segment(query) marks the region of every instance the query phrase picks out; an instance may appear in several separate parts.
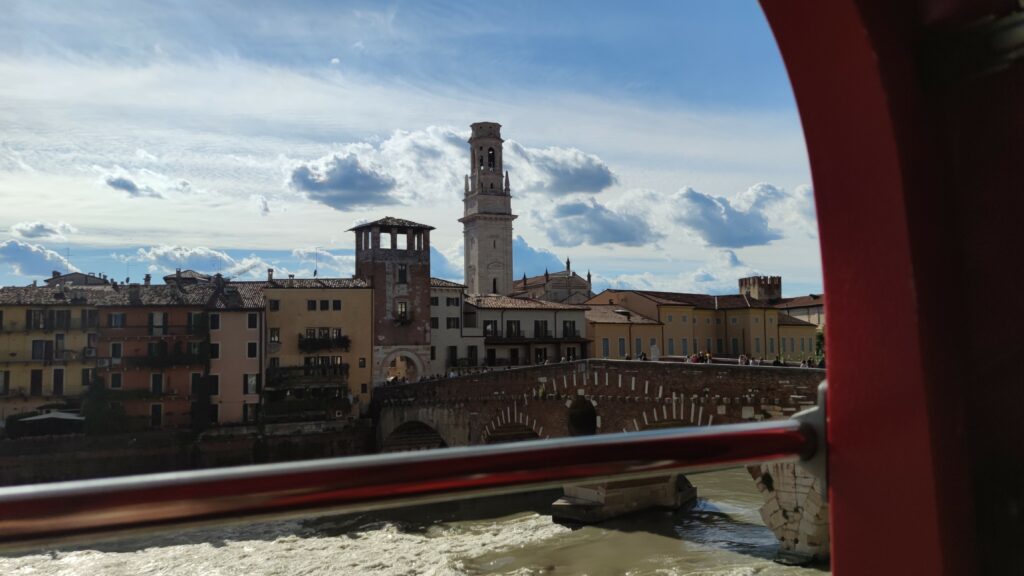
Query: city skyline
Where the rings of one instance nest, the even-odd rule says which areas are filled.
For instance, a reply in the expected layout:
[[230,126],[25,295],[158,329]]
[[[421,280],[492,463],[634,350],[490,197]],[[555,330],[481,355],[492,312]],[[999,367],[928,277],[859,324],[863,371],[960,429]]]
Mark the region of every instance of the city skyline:
[[138,281],[148,272],[158,278],[178,267],[256,279],[272,266],[283,274],[347,276],[354,270],[348,227],[389,214],[434,225],[433,275],[462,280],[460,213],[470,122],[493,121],[503,124],[516,220],[514,278],[562,269],[568,256],[575,270],[594,272],[595,286],[734,293],[737,278],[757,273],[784,276],[788,294],[821,292],[820,258],[804,141],[787,78],[766,22],[754,2],[714,6],[669,3],[648,12],[591,13],[581,5],[489,8],[485,15],[458,5],[357,4],[333,6],[177,9],[140,4],[127,13],[106,6],[62,7],[16,2],[13,17],[0,26],[0,75],[11,80],[0,88],[0,118],[7,129],[0,147],[0,191],[6,202],[0,221],[0,285],[21,285],[70,268]]

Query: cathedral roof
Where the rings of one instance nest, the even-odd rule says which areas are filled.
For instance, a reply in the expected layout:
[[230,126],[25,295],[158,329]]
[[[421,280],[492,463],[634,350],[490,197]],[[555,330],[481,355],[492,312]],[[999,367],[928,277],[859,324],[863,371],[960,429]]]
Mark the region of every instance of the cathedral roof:
[[[546,280],[544,275],[522,278],[513,281],[513,291],[520,291],[535,286],[541,286],[551,282],[555,282],[556,287],[564,287],[566,283],[566,277],[567,273],[564,269],[556,272],[552,272],[547,275],[548,279]],[[572,276],[568,279],[569,287],[577,289],[585,289],[588,287],[585,278],[581,277],[576,272],[572,272]]]
[[376,227],[399,227],[432,230],[435,228],[428,225],[418,223],[408,220],[388,216],[375,221],[361,224],[348,230],[350,231],[361,230]]

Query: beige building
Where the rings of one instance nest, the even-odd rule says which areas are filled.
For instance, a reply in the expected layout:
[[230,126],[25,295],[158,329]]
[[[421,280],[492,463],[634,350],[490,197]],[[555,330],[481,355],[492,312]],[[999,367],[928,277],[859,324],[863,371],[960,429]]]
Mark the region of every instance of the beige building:
[[653,319],[619,306],[610,304],[590,304],[585,314],[588,328],[588,334],[591,340],[589,356],[595,358],[626,359],[637,359],[643,352],[651,359],[656,359],[654,352],[660,350],[663,334],[663,324]]
[[211,396],[211,404],[215,407],[218,424],[254,423],[258,420],[263,376],[264,338],[264,302],[261,282],[233,282],[217,286],[216,293],[208,304],[208,319],[210,348],[217,351],[210,356],[209,376],[217,393]]
[[[637,313],[660,323],[663,327],[657,350],[652,347],[649,339],[629,352],[633,357],[642,352],[653,358],[656,352],[663,356],[678,356],[709,352],[714,356],[731,357],[745,356],[772,359],[777,356],[798,359],[801,340],[806,351],[807,342],[813,340],[816,329],[813,325],[786,315],[769,303],[745,294],[715,295],[635,290],[613,290],[609,289],[591,299],[589,305],[601,304],[614,306]],[[787,338],[784,351],[782,338]]]
[[465,300],[463,334],[468,337],[484,337],[484,355],[480,361],[487,366],[512,366],[557,362],[562,358],[571,359],[586,358],[588,339],[587,340],[586,306],[554,303],[534,299],[492,295],[467,295]]
[[266,421],[289,418],[335,418],[348,417],[356,406],[363,412],[369,406],[373,377],[374,293],[367,283],[358,279],[274,279],[270,270],[268,281],[263,286],[266,311],[266,380],[263,387],[263,414]]
[[69,285],[0,288],[0,422],[12,415],[36,410],[47,405],[63,406],[70,400],[74,404],[91,381],[96,364],[99,314],[91,296],[99,288]]
[[[465,286],[460,284],[436,278],[431,278],[430,315],[430,366],[427,376],[437,376],[449,373],[452,369],[479,366],[484,348],[484,338],[475,327],[465,326],[463,312]],[[477,335],[467,335],[469,331]]]
[[816,325],[819,332],[824,330],[825,324],[824,294],[809,294],[809,295],[790,298],[784,298],[774,305],[775,307],[794,318]]

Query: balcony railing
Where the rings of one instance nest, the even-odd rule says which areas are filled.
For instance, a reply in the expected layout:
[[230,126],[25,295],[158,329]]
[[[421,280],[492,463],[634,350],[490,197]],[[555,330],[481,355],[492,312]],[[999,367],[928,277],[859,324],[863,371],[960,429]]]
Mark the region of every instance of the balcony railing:
[[350,337],[343,335],[336,337],[308,337],[300,334],[298,344],[300,351],[307,352],[314,352],[322,350],[337,350],[348,351],[350,346]]
[[569,339],[581,339],[580,330],[575,330],[557,333],[551,330],[544,330],[528,332],[524,330],[503,331],[499,330],[490,330],[484,329],[484,335],[487,341],[496,343],[502,341],[548,340]]
[[266,387],[270,389],[320,387],[336,387],[347,386],[349,368],[349,364],[336,364],[332,365],[275,367],[268,368]]
[[98,330],[100,326],[98,321],[94,320],[89,320],[84,322],[79,318],[73,318],[66,320],[59,320],[51,318],[41,318],[31,322],[13,321],[7,321],[0,327],[0,331],[5,332],[30,331],[42,331],[51,332],[80,330],[85,331],[94,330]]
[[168,368],[176,366],[192,366],[205,364],[208,360],[208,355],[204,354],[178,353],[167,353],[163,354],[140,356],[126,356],[121,358],[122,362],[126,367],[139,368]]
[[121,338],[136,338],[182,336],[204,336],[208,333],[208,329],[205,324],[179,325],[154,325],[102,326],[101,330],[106,338],[116,339]]

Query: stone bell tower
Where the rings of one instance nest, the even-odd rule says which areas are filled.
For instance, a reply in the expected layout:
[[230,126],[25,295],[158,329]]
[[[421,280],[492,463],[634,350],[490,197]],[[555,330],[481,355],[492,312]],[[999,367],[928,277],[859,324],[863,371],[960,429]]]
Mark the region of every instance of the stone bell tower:
[[512,290],[512,222],[517,216],[512,214],[509,175],[503,168],[502,139],[500,135],[500,124],[489,122],[479,122],[471,125],[472,134],[469,140],[470,158],[470,173],[465,179],[464,216],[460,220],[464,225],[464,267],[467,292],[471,294],[509,294]]

